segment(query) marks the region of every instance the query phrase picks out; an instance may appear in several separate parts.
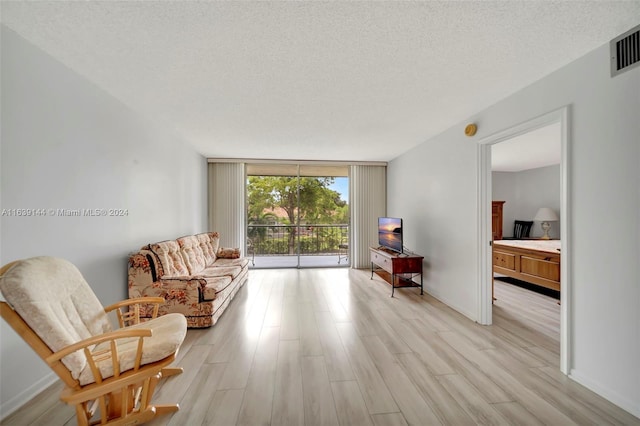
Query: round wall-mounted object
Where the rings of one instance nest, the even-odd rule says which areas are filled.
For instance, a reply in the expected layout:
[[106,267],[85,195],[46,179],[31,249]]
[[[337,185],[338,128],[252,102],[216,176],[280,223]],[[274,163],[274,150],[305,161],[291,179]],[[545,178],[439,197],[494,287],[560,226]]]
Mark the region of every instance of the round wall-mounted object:
[[473,123],[469,124],[468,124],[465,129],[465,134],[470,137],[475,135],[477,131],[477,125]]

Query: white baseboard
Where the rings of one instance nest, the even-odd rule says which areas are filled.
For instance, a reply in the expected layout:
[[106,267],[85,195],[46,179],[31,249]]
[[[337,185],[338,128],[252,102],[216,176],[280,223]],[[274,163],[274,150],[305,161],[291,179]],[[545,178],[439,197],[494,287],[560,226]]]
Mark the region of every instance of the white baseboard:
[[424,293],[428,294],[446,305],[452,309],[463,315],[473,322],[478,322],[477,314],[474,312],[469,312],[461,308],[456,304],[447,298],[442,296],[437,290],[429,286],[424,285]]
[[35,383],[14,397],[0,404],[0,421],[1,421],[24,405],[28,401],[53,384],[57,379],[56,373],[51,372],[43,377]]
[[584,375],[572,368],[569,375],[570,378],[591,390],[626,411],[639,418],[640,418],[640,404],[636,401],[630,399],[626,396],[620,394],[606,387]]

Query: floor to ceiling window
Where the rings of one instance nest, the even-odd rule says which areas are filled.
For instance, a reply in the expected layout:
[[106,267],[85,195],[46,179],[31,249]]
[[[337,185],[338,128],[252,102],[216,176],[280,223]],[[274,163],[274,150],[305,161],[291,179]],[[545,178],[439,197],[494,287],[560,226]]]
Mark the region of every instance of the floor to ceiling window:
[[349,166],[338,165],[257,163],[247,165],[247,253],[252,260],[254,268],[311,267],[336,267],[349,265],[349,241],[350,237],[349,214]]

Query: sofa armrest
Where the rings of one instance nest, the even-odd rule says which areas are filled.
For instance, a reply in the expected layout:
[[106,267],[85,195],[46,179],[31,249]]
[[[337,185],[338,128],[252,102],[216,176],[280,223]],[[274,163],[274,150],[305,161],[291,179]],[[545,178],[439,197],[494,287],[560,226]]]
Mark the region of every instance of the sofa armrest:
[[193,290],[197,290],[201,288],[206,285],[206,281],[203,277],[195,276],[174,276],[170,277],[163,277],[157,282],[160,287],[167,289],[183,290],[188,291]]
[[[202,299],[202,289],[206,284],[206,280],[197,278],[191,276],[179,277],[164,277],[154,282],[148,284],[129,286],[129,298],[148,297],[159,297],[164,298],[166,304],[161,306],[161,311],[167,306],[177,304],[186,304],[199,303]],[[140,318],[149,318],[153,316],[154,304],[140,304]]]
[[174,300],[184,304],[188,303],[188,301],[195,301],[199,302],[203,300],[202,296],[204,287],[206,286],[206,278],[195,276],[175,276],[171,277],[163,277],[153,286],[157,288],[162,292],[157,296],[164,297],[167,302]]
[[158,262],[154,261],[153,253],[148,250],[140,250],[139,252],[131,254],[129,257],[128,266],[128,285],[130,292],[129,297],[137,297],[130,290],[134,288],[143,288],[149,286],[156,281],[158,276],[162,275],[162,272],[158,270]]
[[178,282],[187,282],[187,281],[195,279],[196,280],[201,279],[201,277],[192,275],[178,276],[170,276],[166,275],[161,277],[160,276],[160,281],[165,282],[173,281]]

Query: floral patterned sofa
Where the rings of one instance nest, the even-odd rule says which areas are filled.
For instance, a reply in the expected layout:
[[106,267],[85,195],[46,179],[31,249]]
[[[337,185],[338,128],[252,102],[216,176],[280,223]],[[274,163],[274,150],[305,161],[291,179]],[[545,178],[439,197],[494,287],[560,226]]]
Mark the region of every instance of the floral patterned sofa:
[[[215,324],[239,289],[247,281],[249,259],[241,258],[239,249],[224,249],[219,247],[219,233],[209,232],[146,245],[129,257],[128,274],[129,297],[156,296],[164,297],[166,303],[160,306],[159,316],[170,313],[181,313],[185,315],[189,328],[209,327]],[[152,317],[153,306],[141,306],[140,319]]]

